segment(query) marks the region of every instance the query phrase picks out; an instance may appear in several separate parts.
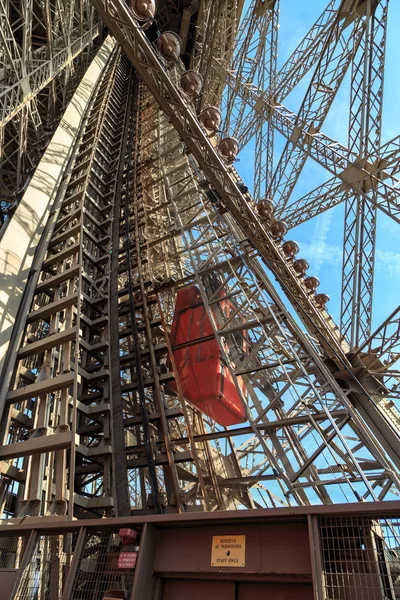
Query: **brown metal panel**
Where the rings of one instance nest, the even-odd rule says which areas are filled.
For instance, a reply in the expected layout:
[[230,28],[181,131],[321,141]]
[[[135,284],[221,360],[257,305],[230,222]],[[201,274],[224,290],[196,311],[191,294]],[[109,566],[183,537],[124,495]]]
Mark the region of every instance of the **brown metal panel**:
[[231,573],[242,573],[250,571],[254,573],[298,575],[311,575],[311,564],[307,523],[272,523],[261,525],[237,525],[225,527],[217,524],[213,527],[192,528],[161,530],[155,564],[155,570],[159,572],[200,572],[207,573],[214,572],[218,573],[220,569],[211,566],[211,548],[213,536],[246,535],[246,567],[221,569],[221,571]]
[[207,581],[195,580],[166,580],[164,584],[164,588],[162,600],[223,600],[235,600],[235,586],[234,582],[226,582],[211,580]]
[[270,583],[246,583],[248,582],[238,584],[238,593],[237,600],[312,600],[313,596],[313,592],[312,585],[302,584]]
[[[167,530],[161,530],[154,570],[162,572],[197,572],[195,571],[219,573],[219,569],[211,566],[211,555],[212,537],[220,535],[246,535],[246,570],[260,571],[260,531],[259,527],[243,526],[222,527],[218,525],[214,527],[194,528]],[[243,572],[243,568],[231,568],[228,572]],[[250,553],[247,548],[251,548]]]
[[306,523],[281,523],[279,524],[265,524],[260,528],[260,532],[262,541],[261,548],[261,571],[267,573],[279,573],[304,574],[311,575],[312,570],[311,565],[308,528]]
[[[174,571],[178,572],[193,571],[198,571],[198,554],[201,541],[205,546],[209,537],[204,531],[191,528],[181,530],[169,529],[164,529],[160,531],[159,539],[154,567],[155,571],[163,572]],[[210,557],[211,555],[211,544],[210,546]]]
[[16,581],[18,570],[16,569],[0,569],[0,583],[1,597],[5,599],[10,597]]

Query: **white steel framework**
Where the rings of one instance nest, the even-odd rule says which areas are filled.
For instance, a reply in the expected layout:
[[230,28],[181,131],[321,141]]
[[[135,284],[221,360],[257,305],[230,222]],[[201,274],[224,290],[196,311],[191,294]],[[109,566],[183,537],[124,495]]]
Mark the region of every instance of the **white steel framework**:
[[[3,514],[11,519],[22,516],[70,519],[88,515],[129,515],[131,511],[208,510],[395,499],[400,491],[398,308],[371,336],[372,287],[376,212],[379,208],[398,221],[398,138],[382,146],[380,140],[387,4],[378,0],[332,0],[280,71],[277,67],[279,0],[253,0],[244,6],[231,0],[202,3],[190,66],[201,74],[205,88],[192,102],[179,86],[185,63],[172,64],[159,55],[150,24],[139,23],[123,0],[92,0],[92,4],[123,50],[114,51],[85,110],[84,122],[52,222],[53,234],[31,292],[30,314],[18,324],[25,328],[18,351],[9,364],[2,392],[7,395],[2,420],[3,446],[0,450]],[[240,426],[222,427],[186,401],[181,383],[171,331],[177,292],[196,284],[219,349],[220,361],[229,372],[243,405],[246,421]],[[261,210],[265,194],[272,196],[274,218],[284,218],[290,227],[343,200],[346,207],[341,326],[334,321],[284,245]],[[222,132],[208,133],[197,116],[206,106],[221,105],[224,130],[244,144],[254,137],[256,173],[253,196],[249,193],[235,168],[217,152]],[[320,130],[348,72],[352,81],[348,148],[332,140]],[[299,200],[291,197],[308,157],[325,167],[334,177]],[[310,70],[314,69],[298,114],[294,114],[280,103]],[[280,158],[274,163],[274,129],[287,139]],[[162,28],[163,11],[155,25]]]

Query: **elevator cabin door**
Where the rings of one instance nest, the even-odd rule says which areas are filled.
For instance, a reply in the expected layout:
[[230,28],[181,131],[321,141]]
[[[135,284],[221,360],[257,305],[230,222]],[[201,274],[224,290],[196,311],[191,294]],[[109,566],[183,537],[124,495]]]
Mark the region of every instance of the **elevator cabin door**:
[[263,583],[235,582],[208,580],[188,580],[170,579],[164,581],[162,600],[313,600],[313,590],[311,584],[288,583]]
[[235,583],[231,582],[210,580],[190,580],[166,579],[164,583],[162,600],[235,600]]
[[238,589],[237,600],[313,600],[313,592],[312,585],[292,583],[246,583],[238,583]]

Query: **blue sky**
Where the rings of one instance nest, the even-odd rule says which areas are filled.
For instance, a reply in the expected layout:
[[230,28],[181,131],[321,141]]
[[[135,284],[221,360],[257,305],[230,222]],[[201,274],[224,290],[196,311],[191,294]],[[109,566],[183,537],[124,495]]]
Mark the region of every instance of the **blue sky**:
[[[339,206],[290,231],[285,239],[295,239],[300,245],[300,255],[308,260],[311,266],[308,273],[319,276],[321,282],[319,290],[330,294],[329,311],[339,323],[341,286],[344,205]],[[400,293],[400,248],[398,243],[399,225],[378,210],[373,313],[373,328],[379,325],[399,303]],[[390,0],[388,23],[382,135],[382,144],[400,133],[399,109],[400,105],[400,47],[399,40],[400,0]],[[303,3],[296,0],[280,0],[280,15],[278,69],[283,64],[328,3],[328,0],[309,0]],[[346,76],[332,106],[322,130],[332,138],[347,146],[349,83],[349,76]],[[332,176],[309,158],[291,200],[300,197]],[[240,161],[236,166],[246,182],[252,189],[254,156],[251,142],[240,154]],[[309,81],[307,76],[283,103],[294,112],[298,111]],[[284,141],[281,135],[276,134],[276,149],[275,160],[277,160]]]

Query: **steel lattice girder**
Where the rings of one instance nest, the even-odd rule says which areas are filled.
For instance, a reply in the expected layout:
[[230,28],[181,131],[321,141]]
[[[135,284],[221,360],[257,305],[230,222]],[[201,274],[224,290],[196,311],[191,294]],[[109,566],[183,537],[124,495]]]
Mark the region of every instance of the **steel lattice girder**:
[[2,222],[15,208],[35,167],[40,159],[52,133],[93,54],[93,46],[99,35],[96,13],[86,0],[52,4],[47,0],[25,0],[21,3],[10,0],[2,0],[0,4],[0,68],[2,89],[0,93],[0,184],[2,192]]
[[[263,95],[272,98],[275,103],[280,103],[296,86],[318,60],[325,42],[326,35],[336,15],[335,0],[332,0],[286,62],[275,76],[270,77],[271,81],[270,85],[265,91]],[[244,107],[248,104],[248,99],[244,100],[243,95],[232,99],[229,108],[229,118],[231,132],[238,140],[241,146],[245,146],[256,133],[260,126],[260,116],[252,111],[246,112]],[[230,70],[234,73],[240,72],[236,67],[235,56]],[[251,4],[248,10],[249,17],[254,19],[253,7]],[[275,40],[272,50],[277,51]],[[254,83],[248,79],[247,83]],[[230,129],[226,125],[224,129]]]
[[[266,243],[261,247],[256,243],[256,239],[249,233],[250,227],[249,223],[258,222],[255,213],[248,213],[247,218],[244,211],[239,212],[234,200],[237,196],[233,182],[227,175],[226,169],[217,156],[194,119],[190,110],[154,55],[144,36],[124,6],[115,1],[104,5],[97,1],[96,5],[116,36],[121,40],[121,44],[145,81],[196,159],[201,168],[217,190],[222,200],[253,243],[263,256],[266,250]],[[277,274],[278,264],[274,262],[272,269]],[[241,197],[241,207],[245,206],[245,199]]]
[[[285,324],[288,316],[257,262],[257,256],[246,257],[244,238],[234,239],[230,230],[229,217],[220,217],[201,190],[201,182],[196,181],[195,170],[190,177],[190,164],[183,157],[178,139],[172,128],[159,115],[158,119],[162,124],[161,142],[155,135],[146,145],[149,156],[160,157],[160,163],[153,158],[143,181],[145,199],[152,225],[146,228],[151,253],[149,257],[150,269],[157,269],[157,278],[163,281],[174,264],[177,268],[171,272],[174,288],[193,279],[203,288],[204,296],[210,307],[218,303],[218,292],[223,289],[237,307],[237,314],[245,317],[246,325],[254,350],[242,362],[234,351],[234,334],[244,326],[231,318],[219,321],[216,334],[228,342],[236,364],[235,375],[245,377],[249,395],[249,419],[253,426],[203,435],[194,434],[194,440],[212,440],[249,434],[251,438],[235,451],[240,464],[247,469],[234,479],[221,480],[220,485],[226,487],[237,484],[254,486],[262,481],[273,482],[275,477],[269,470],[276,468],[284,486],[288,486],[297,502],[309,501],[308,492],[297,491],[295,482],[305,473],[309,473],[308,483],[299,487],[313,489],[322,502],[328,501],[330,485],[334,485],[334,480],[318,481],[317,472],[312,470],[312,462],[320,457],[327,449],[326,445],[316,446],[312,459],[299,466],[297,474],[292,467],[304,453],[302,442],[308,447],[307,436],[312,436],[314,415],[304,415],[304,425],[310,419],[309,426],[292,432],[287,439],[282,433],[277,437],[273,432],[291,421],[283,400],[289,392],[298,389],[300,404],[293,399],[292,411],[302,410],[304,398],[316,403],[319,392],[310,378],[315,376],[317,367],[307,348],[294,335],[295,324]],[[209,290],[204,283],[210,273],[220,275],[220,289]],[[149,129],[142,127],[142,135],[147,139],[157,124],[157,116],[146,117]],[[328,403],[332,414],[342,417],[341,426],[346,425],[346,415],[339,409],[340,402],[336,396],[338,404]],[[262,429],[267,434],[272,454],[263,446]],[[267,416],[276,413],[274,425],[270,425]],[[159,293],[163,303],[168,292],[163,292],[164,285]],[[155,195],[155,191],[161,184],[165,193]],[[274,295],[267,300],[263,296],[266,290]],[[257,274],[262,285],[263,293],[257,287]],[[268,398],[267,406],[263,405],[261,393]],[[323,412],[316,415],[316,422],[323,418]],[[243,254],[236,253],[243,243]],[[164,176],[153,178],[160,170]],[[334,469],[328,467],[327,472],[333,473]],[[326,379],[322,389],[327,390]],[[341,452],[337,446],[334,452]]]
[[[28,492],[22,514],[38,515],[43,488],[51,503],[49,512],[59,518],[67,508],[71,519],[73,501],[77,510],[130,511],[125,476],[127,469],[132,492],[143,510],[150,485],[153,509],[160,512],[164,494],[167,503],[182,512],[185,503],[203,502],[208,509],[292,503],[331,502],[339,494],[359,500],[377,500],[398,493],[400,460],[398,438],[399,413],[382,395],[382,377],[390,375],[376,360],[365,377],[366,364],[363,352],[350,360],[329,315],[318,308],[295,274],[291,264],[253,210],[250,196],[239,193],[237,174],[220,160],[189,106],[175,86],[180,68],[165,70],[124,3],[95,1],[152,93],[132,84],[132,71],[114,62],[101,84],[85,124],[76,163],[71,166],[71,179],[35,294],[37,301],[28,317],[28,330],[17,356],[18,364],[15,383],[8,395],[8,404],[24,403],[35,419],[34,436],[26,441],[26,433],[33,425],[28,414],[11,409],[7,443],[0,453],[5,461],[33,454],[21,475],[13,464],[0,464],[4,476],[19,482],[26,477]],[[168,381],[174,376],[159,358],[172,349],[168,333],[173,313],[174,289],[196,282],[200,290],[224,361],[246,406],[247,426],[225,430],[186,406],[185,399],[169,394]],[[316,340],[305,337],[269,281],[263,262],[273,272]],[[370,340],[368,361],[376,339],[391,352],[398,318],[395,312]],[[236,336],[245,330],[249,354],[239,354]],[[111,203],[121,196],[126,207],[110,216]],[[235,312],[226,316],[221,303],[229,296]],[[56,488],[52,476],[42,477],[47,451]],[[114,296],[106,293],[108,269],[115,285]],[[67,448],[71,452],[67,484],[65,478]],[[246,398],[237,380],[240,376],[247,386]],[[134,149],[125,141],[134,132]],[[205,192],[213,184],[214,202]],[[165,114],[158,110],[150,95],[156,98]],[[161,288],[153,289],[156,278],[161,278]],[[106,351],[114,335],[114,351]],[[349,389],[337,382],[347,378]],[[138,417],[138,395],[142,413]],[[236,446],[232,440],[243,435]]]
[[233,74],[227,72],[227,83],[235,88],[240,95],[246,89],[253,108],[270,120],[279,132],[288,139],[292,139],[293,143],[308,149],[310,157],[337,177],[337,179],[350,186],[354,192],[358,193],[397,221],[400,219],[398,180],[392,175],[382,173],[383,179],[374,174],[374,169],[368,164],[363,166],[354,161],[354,157],[350,155],[348,149],[338,142],[333,140],[321,132],[311,133],[300,127],[296,127],[296,116],[282,105],[271,104],[262,98],[261,92],[256,91],[253,87],[242,82],[241,86]]
[[[388,2],[365,2],[361,7],[357,2],[346,6],[346,16],[353,11],[353,19],[349,21],[344,16],[342,3],[328,32],[323,50],[300,110],[293,121],[293,130],[286,132],[287,142],[271,181],[268,194],[277,204],[277,216],[288,219],[290,225],[298,224],[344,200],[346,204],[341,307],[341,336],[348,339],[351,349],[357,348],[370,333],[371,326],[377,206],[399,222],[399,182],[393,175],[397,168],[396,149],[397,137],[382,148],[382,152],[389,155],[393,168],[384,171],[386,162],[379,152],[383,97],[383,80]],[[329,141],[320,133],[320,127],[344,75],[346,67],[352,64],[349,147],[347,151],[349,162],[342,172],[318,157],[306,135],[311,131],[325,141],[325,148],[329,153]],[[235,82],[229,87],[242,96],[242,114],[244,101],[251,105],[251,94],[258,95],[259,99],[247,119],[238,119],[244,137],[249,133],[260,132],[264,116],[273,122],[272,106],[278,104],[272,90],[262,96],[257,89],[257,82],[247,78],[242,69],[231,69],[227,79],[234,73]],[[302,169],[309,154],[337,176],[305,196],[287,206],[288,201]],[[338,33],[347,36],[347,52],[338,52],[336,64],[329,41],[335,41]],[[367,178],[356,172],[361,167],[373,176]],[[355,28],[356,34],[349,37],[349,25]],[[324,80],[323,66],[332,83]],[[269,112],[263,110],[264,98],[269,106]],[[389,177],[391,181],[390,187],[383,184]],[[330,156],[332,163],[340,157]],[[332,146],[339,148],[335,141]]]
[[[314,217],[322,212],[340,204],[345,201],[351,190],[349,184],[338,183],[336,178],[333,177],[307,194],[295,201],[281,211],[277,210],[277,216],[285,221],[289,227],[294,227]],[[391,176],[396,175],[400,169],[400,136],[396,136],[391,140],[383,144],[377,153],[379,159],[376,163],[372,171],[373,175],[381,172],[380,178],[384,178],[386,172]],[[368,160],[372,163],[376,150],[374,149],[372,154],[368,156]]]
[[[250,204],[240,192],[234,179],[200,126],[195,116],[155,55],[145,36],[128,11],[119,2],[107,3],[107,12],[104,11],[104,5],[100,3],[95,4],[103,18],[106,18],[117,39],[123,35],[127,41],[121,41],[121,45],[129,54],[129,58],[135,65],[141,76],[176,128],[209,180],[221,196],[234,217],[238,220],[251,241],[269,265],[273,265],[273,269],[281,284],[298,308],[299,314],[326,348],[327,353],[333,354],[336,347],[338,354],[342,353],[337,332],[330,325],[326,326],[327,320],[312,304],[308,296],[282,257],[281,253],[267,231],[261,224]],[[118,21],[113,27],[113,15]]]
[[[346,200],[342,279],[341,332],[344,338],[348,339],[352,350],[356,348],[371,334],[373,284],[375,256],[377,207],[368,202],[358,194],[350,195]],[[383,69],[385,54],[388,2],[382,1],[375,7],[371,1],[366,3],[366,27],[360,46],[355,53],[351,83],[349,134],[349,149],[360,161],[380,146],[383,99]]]

